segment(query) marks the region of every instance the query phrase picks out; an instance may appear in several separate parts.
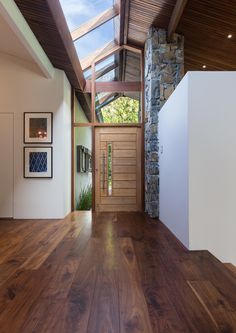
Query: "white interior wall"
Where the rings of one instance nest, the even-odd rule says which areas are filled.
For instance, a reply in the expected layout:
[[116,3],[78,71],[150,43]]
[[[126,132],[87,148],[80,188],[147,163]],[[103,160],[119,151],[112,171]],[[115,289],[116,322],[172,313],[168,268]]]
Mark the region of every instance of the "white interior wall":
[[[236,96],[235,92],[236,82],[236,72],[189,72],[182,81],[160,112],[160,146],[163,146],[163,154],[160,153],[160,218],[181,241],[191,250],[208,250],[223,262],[230,262],[236,265],[236,211],[235,207],[236,189],[236,132],[235,128],[236,120]],[[189,244],[185,241],[189,234]]]
[[189,208],[190,228],[190,249],[207,249],[222,261],[236,263],[236,148],[236,95],[235,91],[236,83],[236,72],[191,72],[189,75],[189,122],[190,144],[189,160],[190,202]]
[[[39,75],[35,69],[30,63],[19,60],[17,58],[0,55],[0,113],[10,113],[14,115],[14,203],[13,207],[14,213],[14,218],[62,218],[70,211],[71,193],[70,189],[71,181],[71,141],[70,137],[71,133],[70,118],[71,113],[70,98],[71,89],[64,72],[56,69],[53,79],[47,79]],[[53,179],[23,179],[23,112],[53,112],[54,117],[53,122],[53,168],[54,174]],[[2,126],[0,122],[0,131]]]
[[13,192],[14,188],[13,179],[13,172],[14,144],[13,139],[14,141],[14,118],[12,113],[0,113],[0,124],[1,128],[0,133],[0,190],[0,217],[4,217],[11,218],[13,217]]
[[186,77],[179,85],[162,109],[159,114],[159,141],[160,151],[159,155],[160,173],[160,219],[181,241],[187,248],[189,245],[188,215],[188,128],[188,78]]
[[[91,127],[79,127],[75,129],[75,163],[74,169],[75,171],[74,178],[75,176],[75,207],[76,207],[78,203],[81,190],[92,184],[92,173],[78,173],[77,170],[77,151],[76,149],[77,145],[82,145],[89,149],[91,152],[92,148],[92,132]],[[76,122],[87,123],[88,123],[88,120],[85,115],[80,105],[76,98],[75,103],[75,114]]]

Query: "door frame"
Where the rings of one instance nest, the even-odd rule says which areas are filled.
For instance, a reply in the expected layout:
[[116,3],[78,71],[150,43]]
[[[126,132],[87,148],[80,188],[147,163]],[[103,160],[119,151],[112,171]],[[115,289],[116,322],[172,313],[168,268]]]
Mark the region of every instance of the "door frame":
[[141,128],[141,193],[142,211],[145,212],[145,108],[144,73],[144,50],[139,50],[140,55],[141,81],[141,91],[140,89],[141,99],[140,103],[141,107],[141,122],[133,124],[125,123],[121,124],[113,123],[108,124],[104,123],[100,123],[96,122],[95,115],[95,96],[96,92],[95,81],[95,61],[92,65],[92,83],[91,81],[92,89],[91,99],[92,109],[92,121],[87,123],[75,123],[75,90],[76,89],[72,88],[71,95],[71,114],[72,118],[71,125],[71,139],[72,151],[71,160],[72,164],[71,185],[71,211],[75,211],[75,179],[74,174],[75,156],[74,143],[75,137],[74,132],[76,128],[81,127],[92,127],[92,211],[95,212],[95,127],[112,127],[110,128],[118,127],[137,127]]
[[72,127],[72,181],[71,189],[72,187],[71,204],[71,210],[73,211],[75,210],[74,201],[75,180],[74,173],[75,154],[74,145],[74,132],[75,128],[82,127],[92,127],[92,211],[95,212],[95,156],[95,132],[96,128],[103,127],[109,128],[130,127],[130,128],[135,127],[141,128],[141,193],[142,211],[145,212],[145,160],[144,137],[144,131],[145,127],[144,124],[98,124],[94,125],[87,123],[82,124],[74,124]]
[[144,212],[144,195],[145,191],[144,182],[144,147],[143,143],[144,139],[144,132],[142,124],[130,125],[132,126],[124,125],[118,125],[114,126],[114,125],[110,126],[107,124],[109,126],[103,126],[105,125],[99,126],[94,126],[93,129],[92,133],[93,137],[92,144],[92,174],[92,185],[93,183],[92,190],[92,211],[96,213],[96,154],[95,149],[96,145],[95,141],[96,135],[96,129],[101,127],[106,128],[139,128],[141,129],[140,134],[140,139],[141,147],[140,151],[141,165],[141,171],[140,169],[141,175],[141,179],[140,183],[141,191],[141,211]]

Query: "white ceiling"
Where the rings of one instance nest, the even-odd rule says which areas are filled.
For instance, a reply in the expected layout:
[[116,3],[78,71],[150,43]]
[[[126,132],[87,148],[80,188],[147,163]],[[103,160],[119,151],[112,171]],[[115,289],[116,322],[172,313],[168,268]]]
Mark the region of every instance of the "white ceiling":
[[15,56],[24,60],[30,61],[32,62],[33,61],[32,57],[23,44],[16,35],[11,29],[8,24],[0,14],[0,53],[2,53],[10,55]]

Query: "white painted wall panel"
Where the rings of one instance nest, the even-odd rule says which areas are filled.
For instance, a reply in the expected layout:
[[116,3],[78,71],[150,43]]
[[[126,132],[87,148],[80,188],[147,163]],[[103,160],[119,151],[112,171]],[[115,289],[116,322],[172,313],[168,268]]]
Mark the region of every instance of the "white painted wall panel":
[[159,156],[160,170],[160,219],[181,241],[187,248],[189,245],[188,218],[188,80],[186,77],[180,84],[169,100],[166,103],[159,114],[159,138],[160,152]]
[[[53,79],[46,79],[33,70],[32,65],[25,63],[13,57],[0,56],[0,112],[14,113],[14,218],[27,218],[31,219],[46,218],[64,218],[70,211],[70,205],[71,195],[70,191],[71,181],[71,142],[70,137],[71,133],[70,120],[71,111],[70,100],[71,89],[64,72],[56,69]],[[23,176],[23,112],[53,112],[53,179],[24,179]],[[0,130],[3,128],[0,123]]]
[[[160,113],[160,143],[163,147],[163,154],[160,154],[160,218],[180,240],[192,250],[208,250],[223,262],[230,262],[236,265],[236,134],[236,72],[189,72],[164,106]],[[188,234],[189,243],[185,242]]]
[[13,114],[0,113],[0,128],[1,126],[0,135],[0,217],[5,218],[3,217],[12,218],[13,216],[13,191],[14,187],[13,182],[13,159],[14,153],[13,149],[14,145],[13,138],[14,140],[14,126],[13,128],[14,123]]
[[[78,205],[80,195],[82,190],[85,190],[88,186],[92,184],[92,173],[79,173],[77,170],[77,145],[82,145],[89,149],[91,152],[92,150],[92,131],[91,127],[79,127],[75,129],[75,148],[74,146],[75,152],[75,163],[74,168],[75,174],[74,172],[75,182],[75,207],[79,206]],[[80,105],[76,99],[75,104],[75,109],[76,121],[78,122],[82,122],[87,123],[88,121]]]
[[189,203],[190,223],[190,249],[196,250],[201,249],[207,249],[224,262],[231,262],[236,264],[236,72],[192,72],[189,76],[189,125],[190,141],[189,180],[190,184],[189,191],[190,199]]

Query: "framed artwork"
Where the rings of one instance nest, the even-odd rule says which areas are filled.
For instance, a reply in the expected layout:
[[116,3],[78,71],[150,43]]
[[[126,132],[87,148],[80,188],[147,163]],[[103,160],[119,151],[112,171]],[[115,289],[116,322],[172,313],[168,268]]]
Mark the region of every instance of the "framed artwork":
[[91,172],[92,164],[91,153],[86,147],[79,145],[77,147],[77,172],[82,173],[86,173]]
[[26,144],[30,143],[39,144],[51,144],[53,141],[53,113],[51,112],[46,112],[38,113],[40,112],[31,113],[25,112],[24,115],[24,143]]
[[53,148],[51,147],[24,147],[24,178],[53,178]]
[[88,172],[92,172],[92,159],[91,152],[92,151],[88,150],[86,156],[86,171]]

